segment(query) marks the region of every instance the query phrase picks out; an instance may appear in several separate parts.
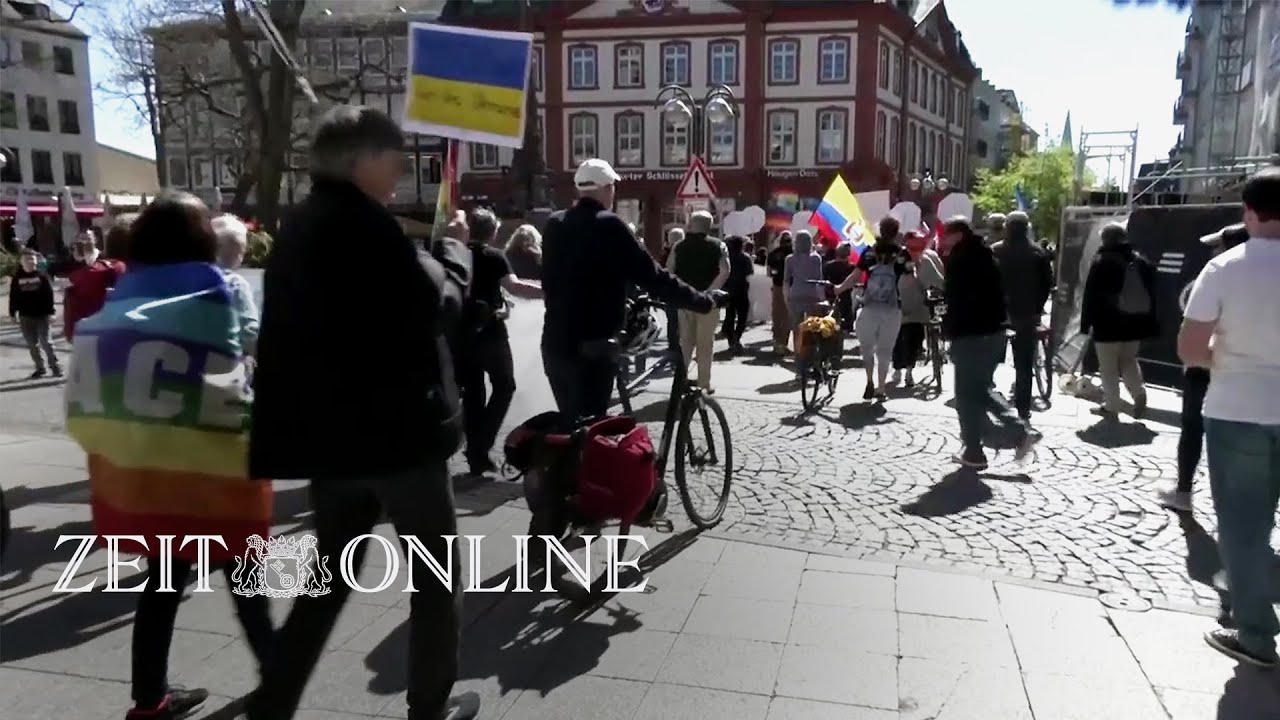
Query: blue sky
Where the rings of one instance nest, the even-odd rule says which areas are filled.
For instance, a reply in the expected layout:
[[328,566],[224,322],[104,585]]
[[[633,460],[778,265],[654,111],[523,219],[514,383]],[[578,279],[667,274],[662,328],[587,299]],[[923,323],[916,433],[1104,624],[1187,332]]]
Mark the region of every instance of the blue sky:
[[[1176,55],[1182,47],[1187,13],[1174,10],[1162,3],[1138,7],[1117,6],[1110,0],[946,0],[947,10],[985,76],[995,86],[1013,88],[1026,109],[1026,120],[1041,133],[1047,123],[1052,138],[1059,138],[1066,114],[1070,110],[1077,144],[1083,131],[1139,130],[1138,162],[1166,157],[1179,132],[1172,124],[1172,106],[1180,91],[1174,75]],[[149,157],[155,156],[150,137],[130,106],[98,99],[94,106],[98,140]],[[110,60],[90,41],[95,81],[105,76]],[[1107,176],[1106,161],[1095,161],[1092,167],[1099,178]],[[1122,175],[1118,164],[1113,167],[1113,175]],[[88,26],[100,19],[90,16]]]

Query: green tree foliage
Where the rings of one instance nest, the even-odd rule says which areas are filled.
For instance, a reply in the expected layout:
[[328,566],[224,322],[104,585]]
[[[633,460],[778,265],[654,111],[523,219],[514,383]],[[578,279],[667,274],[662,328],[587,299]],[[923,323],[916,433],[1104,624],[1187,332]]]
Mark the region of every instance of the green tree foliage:
[[[1013,157],[1004,170],[996,172],[985,169],[978,170],[974,191],[971,195],[975,208],[983,214],[1006,213],[1016,209],[1015,192],[1018,186],[1032,207],[1029,212],[1037,238],[1056,238],[1059,232],[1062,210],[1073,203],[1073,188],[1075,161],[1071,148],[1052,146],[1046,149]],[[1085,173],[1084,187],[1090,186],[1093,182]]]

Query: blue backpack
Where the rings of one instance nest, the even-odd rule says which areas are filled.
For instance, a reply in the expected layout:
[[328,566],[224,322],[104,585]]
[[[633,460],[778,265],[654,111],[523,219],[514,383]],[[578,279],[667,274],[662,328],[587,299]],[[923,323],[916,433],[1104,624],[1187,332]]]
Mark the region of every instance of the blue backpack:
[[894,265],[883,263],[878,263],[869,270],[863,300],[863,305],[880,305],[894,307],[899,307],[898,278]]

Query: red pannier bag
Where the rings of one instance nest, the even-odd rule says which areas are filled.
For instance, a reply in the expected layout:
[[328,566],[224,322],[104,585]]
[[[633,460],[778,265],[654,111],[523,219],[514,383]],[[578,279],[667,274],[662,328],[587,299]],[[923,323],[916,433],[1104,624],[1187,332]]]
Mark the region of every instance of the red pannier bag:
[[646,427],[637,422],[633,417],[615,416],[597,421],[581,430],[580,455],[576,476],[576,491],[571,499],[580,516],[599,522],[616,519],[627,526],[638,516],[652,495],[657,481],[654,447]]

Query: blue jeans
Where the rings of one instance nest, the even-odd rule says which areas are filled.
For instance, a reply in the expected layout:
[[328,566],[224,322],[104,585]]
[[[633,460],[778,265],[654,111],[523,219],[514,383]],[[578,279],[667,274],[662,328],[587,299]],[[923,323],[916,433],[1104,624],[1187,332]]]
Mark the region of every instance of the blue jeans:
[[1006,339],[1003,333],[989,335],[957,337],[951,341],[951,356],[955,371],[955,402],[960,428],[960,437],[966,453],[981,453],[987,415],[991,414],[1001,426],[1013,430],[1020,436],[1027,432],[1026,426],[1009,406],[1004,398],[994,389],[993,374],[1005,355]]
[[1228,581],[1232,612],[1241,645],[1252,652],[1268,655],[1274,652],[1280,627],[1271,599],[1271,577],[1272,555],[1270,544],[1277,504],[1280,499],[1280,425],[1264,425],[1205,418],[1207,458],[1211,489],[1218,521],[1219,548]]

